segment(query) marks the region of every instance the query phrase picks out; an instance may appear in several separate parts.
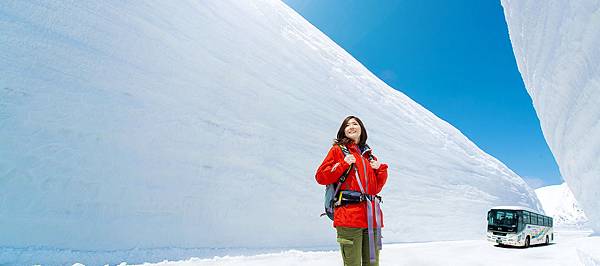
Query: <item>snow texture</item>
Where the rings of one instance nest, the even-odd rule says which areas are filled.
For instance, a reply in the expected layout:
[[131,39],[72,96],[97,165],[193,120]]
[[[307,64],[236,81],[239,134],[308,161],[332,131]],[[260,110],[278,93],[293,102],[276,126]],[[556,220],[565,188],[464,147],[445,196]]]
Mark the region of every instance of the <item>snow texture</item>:
[[600,1],[594,0],[568,1],[502,0],[511,40],[518,66],[539,118],[544,136],[558,164],[561,174],[588,217],[592,227],[596,232],[600,231],[600,132]]
[[383,192],[385,220],[384,242],[396,242],[482,238],[485,232],[485,212],[494,205],[519,205],[542,210],[534,193],[518,175],[467,139],[461,132],[377,78],[359,62],[286,5],[278,1],[77,1],[73,2],[8,0],[0,4],[0,218],[0,247],[18,250],[39,249],[81,252],[106,252],[105,261],[80,261],[86,264],[119,263],[122,254],[142,254],[126,261],[142,263],[147,249],[291,248],[335,246],[334,231],[328,218],[320,218],[324,187],[316,184],[313,173],[326,155],[343,117],[354,113],[365,122],[376,157],[390,165],[388,182]]
[[[600,237],[587,236],[591,232],[555,232],[556,242],[549,245],[537,245],[526,249],[511,247],[500,247],[484,240],[448,241],[419,243],[388,244],[380,253],[380,265],[407,266],[417,265],[422,266],[455,265],[468,266],[540,265],[549,266],[595,266],[600,265]],[[342,265],[341,255],[339,251],[331,252],[303,252],[292,250],[291,251],[251,256],[235,256],[217,257],[209,259],[191,259],[183,261],[166,261],[154,264],[144,264],[144,266],[208,266],[212,265],[225,266],[243,265],[248,266],[273,266],[278,265],[301,266],[305,265],[320,266]]]
[[[591,231],[560,231],[554,233],[555,241],[549,245],[536,245],[526,249],[515,247],[499,247],[485,240],[436,241],[432,242],[416,243],[386,244],[380,254],[380,265],[398,265],[405,266],[420,265],[424,266],[451,265],[471,266],[537,265],[584,266],[600,265],[600,236],[590,236]],[[279,251],[271,250],[248,250],[237,255],[231,255],[234,250],[224,250],[225,253],[217,252],[212,256],[204,256],[200,251],[187,251],[189,255],[186,259],[156,260],[156,254],[161,251],[153,250],[145,254],[148,261],[155,261],[155,263],[144,263],[143,266],[166,266],[170,265],[185,266],[207,266],[211,265],[226,266],[234,265],[255,266],[286,266],[303,265],[319,266],[342,265],[341,255],[339,250],[320,251],[316,250],[292,250]],[[19,256],[31,258],[27,261],[39,261],[43,258],[48,261],[61,261],[57,258],[78,255],[74,261],[88,261],[91,256],[101,257],[107,254],[92,252],[57,251],[53,252],[29,249],[20,251]],[[122,257],[124,261],[111,264],[122,266],[136,264],[130,262],[131,256]],[[11,260],[7,262],[8,265],[18,265]],[[32,262],[21,264],[33,265],[38,263]],[[67,265],[83,265],[72,262]],[[52,265],[60,263],[47,263],[43,265]],[[103,265],[101,264],[86,264],[90,265]]]
[[555,230],[589,230],[588,225],[588,220],[584,212],[580,207],[566,183],[565,184],[542,187],[535,190],[537,196],[546,214],[554,218],[554,224]]

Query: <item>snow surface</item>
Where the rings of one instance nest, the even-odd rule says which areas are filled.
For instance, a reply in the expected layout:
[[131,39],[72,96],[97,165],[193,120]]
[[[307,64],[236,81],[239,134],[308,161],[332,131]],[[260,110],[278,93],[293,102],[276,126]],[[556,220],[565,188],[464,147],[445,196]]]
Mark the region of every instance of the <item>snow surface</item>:
[[596,232],[600,232],[600,134],[600,1],[594,0],[568,1],[502,0],[511,40],[518,66],[539,118],[544,136],[558,164],[561,174],[588,217],[592,227]]
[[[380,265],[389,265],[393,266],[402,265],[408,266],[423,265],[455,265],[459,266],[480,265],[492,266],[519,265],[552,265],[573,266],[582,265],[589,266],[600,265],[600,237],[587,237],[591,232],[556,232],[555,236],[556,242],[550,245],[533,246],[528,249],[496,246],[483,240],[450,241],[436,242],[396,244],[385,245],[380,255]],[[171,262],[167,261],[154,264],[142,264],[146,266],[168,266],[172,265],[189,266],[200,266],[217,265],[222,266],[237,265],[254,266],[287,265],[291,266],[298,265],[324,266],[337,265],[342,265],[340,251],[318,252],[304,252],[292,250],[285,252],[247,256],[235,256],[217,257],[210,259],[201,259],[193,258],[188,260]]]
[[0,5],[0,235],[0,245],[4,250],[2,263],[31,251],[63,254],[66,262],[88,253],[86,264],[115,263],[127,258],[129,263],[187,258],[190,249],[209,254],[225,250],[335,247],[334,231],[328,218],[320,218],[324,187],[316,184],[313,174],[327,152],[343,118],[351,113],[362,118],[369,132],[369,142],[380,160],[390,165],[388,182],[383,192],[385,220],[384,239],[385,243],[436,240],[482,239],[487,208],[499,205],[519,205],[542,210],[534,192],[509,168],[481,150],[456,129],[376,77],[360,63],[286,5],[278,1],[78,1],[74,2],[7,0]]
[[584,230],[589,229],[588,220],[584,212],[577,202],[571,191],[564,182],[560,185],[548,186],[536,189],[535,192],[542,205],[546,215],[550,216],[554,218],[554,227],[559,229]]
[[[417,265],[458,265],[462,266],[477,265],[552,265],[575,266],[579,265],[594,266],[600,265],[600,236],[590,236],[591,231],[560,231],[555,233],[555,242],[548,246],[540,245],[526,249],[507,247],[499,247],[484,240],[440,241],[417,243],[385,244],[380,256],[380,264],[393,266],[400,265],[412,266]],[[146,263],[140,264],[147,266],[160,265],[164,266],[173,265],[192,266],[217,265],[221,266],[236,265],[252,266],[289,265],[306,265],[317,266],[342,265],[339,250],[320,251],[298,250],[291,249],[282,251],[254,250],[246,250],[242,254],[234,256],[230,255],[233,250],[224,250],[206,258],[202,258],[205,254],[198,250],[187,250],[189,260],[156,260],[156,250],[147,253],[146,261],[158,261],[154,263]],[[84,265],[76,261],[88,261],[94,257],[99,257],[106,254],[66,250],[50,252],[30,249],[19,252],[0,250],[0,258],[12,255],[11,260],[4,259],[8,265],[13,265],[17,261],[30,265],[37,264],[42,258],[47,261],[46,265],[62,264],[67,265]],[[128,262],[131,256],[124,256],[121,262],[112,263],[119,266],[136,265]],[[70,261],[60,260],[67,257],[73,257]],[[18,257],[13,256],[18,253]]]

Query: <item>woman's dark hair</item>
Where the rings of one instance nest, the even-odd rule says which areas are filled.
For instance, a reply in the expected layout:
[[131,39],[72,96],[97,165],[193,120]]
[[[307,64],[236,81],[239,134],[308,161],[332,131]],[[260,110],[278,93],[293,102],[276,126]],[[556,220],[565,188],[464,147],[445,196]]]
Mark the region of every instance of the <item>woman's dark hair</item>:
[[353,141],[345,136],[345,129],[350,119],[354,118],[357,121],[361,128],[361,132],[360,136],[359,143],[358,142],[359,147],[363,147],[366,143],[367,139],[367,132],[365,127],[361,120],[358,117],[354,116],[347,116],[343,121],[338,131],[336,140],[335,138],[334,141],[334,145],[340,144],[345,145],[353,142]]

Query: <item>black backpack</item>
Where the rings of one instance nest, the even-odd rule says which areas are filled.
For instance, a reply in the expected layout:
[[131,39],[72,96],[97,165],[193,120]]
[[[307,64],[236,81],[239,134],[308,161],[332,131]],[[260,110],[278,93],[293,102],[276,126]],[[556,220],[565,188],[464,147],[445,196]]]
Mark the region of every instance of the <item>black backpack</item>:
[[[339,191],[342,185],[345,181],[349,173],[354,166],[353,163],[342,175],[337,182],[332,184],[326,185],[324,201],[325,212],[320,215],[321,216],[327,215],[331,220],[334,220],[334,211],[335,207],[341,204],[341,197],[337,197]],[[345,156],[349,155],[350,153],[346,146],[338,144]]]

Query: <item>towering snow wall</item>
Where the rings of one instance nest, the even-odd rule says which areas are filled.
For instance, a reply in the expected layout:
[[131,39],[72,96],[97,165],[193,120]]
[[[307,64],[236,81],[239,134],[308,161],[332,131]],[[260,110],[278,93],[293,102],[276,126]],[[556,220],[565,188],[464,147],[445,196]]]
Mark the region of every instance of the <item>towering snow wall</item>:
[[586,230],[588,226],[588,220],[584,212],[577,202],[573,194],[566,184],[567,183],[561,183],[563,184],[543,187],[534,190],[546,214],[554,218],[554,227],[560,230]]
[[494,205],[516,204],[540,209],[535,193],[517,175],[496,159],[483,152],[458,131],[398,91],[392,89],[294,11],[278,1],[113,1],[41,2],[20,0],[3,2],[0,11],[0,247],[41,247],[98,251],[115,250],[139,251],[148,248],[269,248],[335,246],[334,231],[328,218],[320,218],[324,188],[315,183],[314,172],[328,151],[344,116],[355,113],[365,121],[375,155],[391,166],[384,193],[385,242],[478,238],[484,235],[486,209]]
[[588,217],[592,226],[596,232],[600,232],[600,6],[600,2],[595,0],[571,1],[515,1],[503,0],[502,2],[517,63],[527,89],[532,98],[546,140],[559,166],[561,174]]

